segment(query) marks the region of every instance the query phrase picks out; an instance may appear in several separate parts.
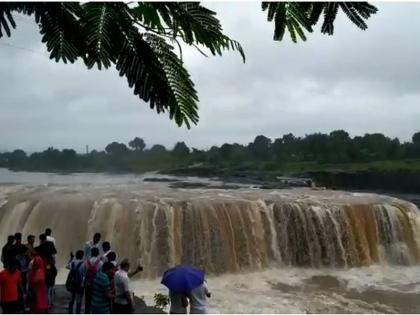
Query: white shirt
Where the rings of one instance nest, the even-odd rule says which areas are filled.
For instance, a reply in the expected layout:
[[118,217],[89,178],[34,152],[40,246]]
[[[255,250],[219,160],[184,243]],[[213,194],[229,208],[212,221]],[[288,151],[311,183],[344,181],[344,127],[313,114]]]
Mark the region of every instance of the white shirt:
[[210,293],[207,286],[205,282],[203,284],[198,287],[194,289],[189,293],[190,303],[190,314],[206,314],[207,296]]
[[46,240],[53,243],[55,247],[56,243],[55,238],[51,236],[46,236]]
[[115,274],[114,280],[115,284],[115,303],[127,305],[129,302],[126,297],[126,294],[127,290],[131,294],[129,277],[128,276],[127,271],[119,269]]
[[100,258],[102,251],[102,247],[101,249],[100,243],[93,244],[93,240],[90,241],[86,242],[84,246],[84,259],[87,260],[91,258],[91,249],[95,247],[99,249],[99,256]]

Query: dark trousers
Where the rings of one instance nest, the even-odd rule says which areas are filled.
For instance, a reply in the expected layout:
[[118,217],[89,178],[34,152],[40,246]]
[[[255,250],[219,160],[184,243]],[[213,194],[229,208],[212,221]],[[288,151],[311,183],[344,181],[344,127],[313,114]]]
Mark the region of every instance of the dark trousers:
[[[69,304],[69,313],[72,314],[72,313],[81,314],[81,309],[83,297],[83,290],[79,290],[81,291],[73,292],[72,291],[72,296],[70,301]],[[74,312],[74,303],[76,303],[76,309]]]
[[21,272],[22,286],[25,293],[26,293],[27,285],[27,276],[28,272]]
[[18,290],[18,299],[17,304],[18,302],[18,308],[19,312],[23,312],[25,309],[25,303],[24,292],[23,294],[22,290]]
[[91,307],[91,303],[93,290],[93,286],[86,286],[85,289],[85,314],[90,314]]
[[3,302],[1,303],[2,313],[5,314],[17,314],[19,311],[19,303],[18,301],[14,301],[12,302]]
[[112,313],[115,314],[128,314],[132,313],[132,309],[130,304],[122,304],[114,303]]

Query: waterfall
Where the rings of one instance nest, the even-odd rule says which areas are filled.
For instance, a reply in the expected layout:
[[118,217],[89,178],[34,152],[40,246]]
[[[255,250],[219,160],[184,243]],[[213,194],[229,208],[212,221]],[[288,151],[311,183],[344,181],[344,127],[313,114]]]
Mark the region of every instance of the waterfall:
[[58,246],[58,264],[63,265],[66,261],[69,253],[78,249],[97,232],[101,232],[104,240],[109,240],[120,258],[127,257],[134,263],[140,262],[144,267],[144,275],[148,277],[158,277],[166,268],[181,263],[194,265],[203,268],[209,273],[218,274],[285,266],[328,267],[352,267],[380,264],[414,265],[420,262],[419,212],[412,203],[385,196],[356,194],[340,192],[322,192],[297,190],[281,192],[229,191],[229,195],[204,190],[198,191],[167,190],[157,191],[138,191],[135,186],[96,187],[92,186],[80,187],[65,186],[49,187],[44,186],[14,187],[0,186],[0,237],[4,243],[9,233],[22,232],[25,238],[28,234],[38,235],[47,227],[51,227]]

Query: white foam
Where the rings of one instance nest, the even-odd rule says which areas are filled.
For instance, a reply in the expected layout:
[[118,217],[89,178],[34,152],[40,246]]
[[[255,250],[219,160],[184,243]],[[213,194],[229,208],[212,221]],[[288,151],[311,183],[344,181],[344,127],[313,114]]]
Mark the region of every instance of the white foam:
[[[355,298],[348,297],[346,293],[355,290],[362,293],[369,289],[376,289],[389,292],[408,293],[417,293],[420,289],[420,266],[410,267],[370,266],[372,267],[354,268],[345,270],[296,268],[272,269],[260,272],[255,272],[243,274],[228,274],[206,279],[213,295],[209,300],[208,311],[212,313],[325,313],[343,312],[348,313],[398,312],[398,306],[389,305],[385,298],[374,303]],[[153,305],[153,294],[158,293],[167,294],[167,289],[160,284],[160,279],[153,280],[137,280],[133,282],[133,289],[138,296],[144,296],[147,304]],[[335,278],[340,282],[342,291],[317,288],[311,280],[313,276],[326,276]],[[272,287],[278,283],[282,284],[283,289],[276,289]],[[420,308],[420,299],[418,311]]]

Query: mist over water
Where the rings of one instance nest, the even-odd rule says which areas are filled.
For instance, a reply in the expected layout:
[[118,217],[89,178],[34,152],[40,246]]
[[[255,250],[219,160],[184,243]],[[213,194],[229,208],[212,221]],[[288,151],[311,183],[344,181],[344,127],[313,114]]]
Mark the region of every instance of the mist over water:
[[[190,190],[168,188],[165,183],[126,182],[117,176],[103,174],[102,182],[88,180],[88,173],[75,180],[72,174],[65,183],[66,175],[58,175],[59,181],[38,184],[25,182],[0,185],[0,236],[4,241],[8,234],[21,231],[25,236],[30,233],[38,235],[48,226],[52,228],[58,245],[58,265],[63,266],[70,252],[79,248],[98,231],[110,242],[120,258],[127,257],[133,262],[140,262],[146,271],[133,284],[136,293],[152,303],[154,292],[167,292],[159,283],[159,277],[166,268],[181,263],[193,264],[206,270],[213,293],[209,307],[212,312],[413,312],[419,312],[420,258],[420,219],[417,207],[408,202],[382,195],[301,189],[266,191],[248,188],[233,190],[202,189]],[[59,278],[62,282],[65,275],[62,271]]]

